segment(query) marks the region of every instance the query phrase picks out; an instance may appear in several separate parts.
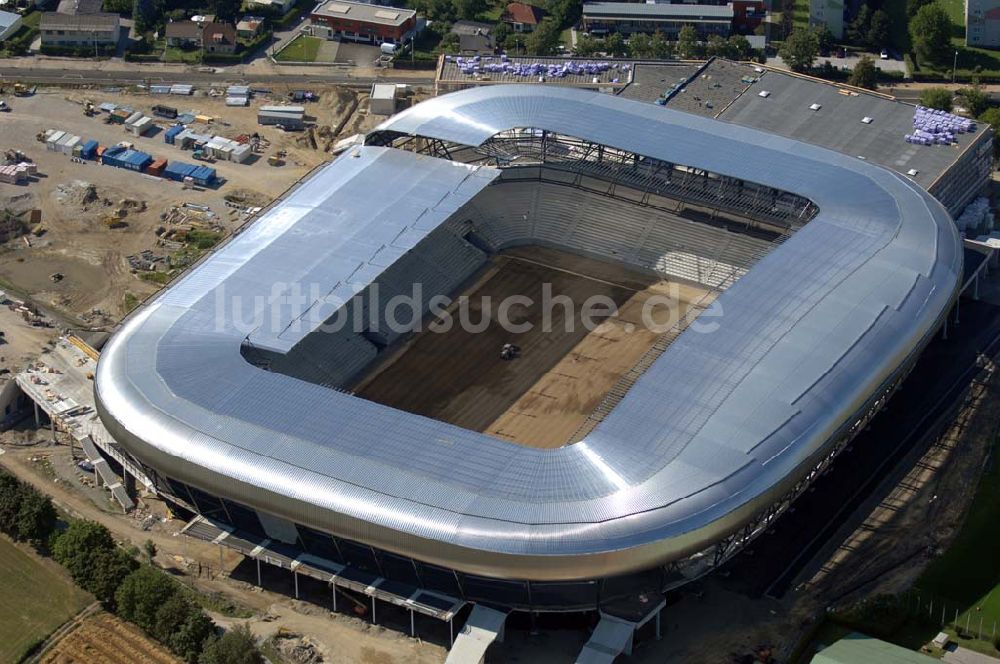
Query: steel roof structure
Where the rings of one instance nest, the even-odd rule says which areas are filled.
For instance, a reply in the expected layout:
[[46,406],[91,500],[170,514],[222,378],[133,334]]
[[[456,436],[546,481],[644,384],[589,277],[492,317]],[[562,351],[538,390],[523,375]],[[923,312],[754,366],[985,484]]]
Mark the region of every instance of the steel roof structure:
[[[450,568],[490,577],[538,580],[575,580],[629,573],[692,555],[739,528],[809,472],[914,357],[939,326],[956,296],[962,269],[962,248],[954,224],[940,204],[911,181],[867,162],[767,133],[607,95],[544,86],[494,86],[467,90],[429,100],[386,121],[378,131],[427,137],[473,146],[511,128],[539,128],[800,194],[818,205],[818,214],[717,298],[720,311],[708,330],[687,329],[636,382],[618,406],[580,442],[551,451],[524,447],[252,366],[240,354],[249,334],[280,350],[305,333],[278,308],[274,284],[323,283],[330,289],[360,287],[496,177],[497,168],[468,166],[391,148],[361,147],[346,152],[128,320],[103,351],[96,378],[97,407],[108,429],[122,445],[157,472],[297,523]],[[245,322],[271,319],[278,327],[263,331]]]

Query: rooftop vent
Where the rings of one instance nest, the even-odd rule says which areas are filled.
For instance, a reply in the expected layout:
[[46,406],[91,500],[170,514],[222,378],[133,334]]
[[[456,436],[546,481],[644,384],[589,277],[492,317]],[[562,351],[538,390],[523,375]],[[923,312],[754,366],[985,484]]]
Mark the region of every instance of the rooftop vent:
[[766,98],[770,96],[772,92],[765,90],[763,90],[758,93],[758,97]]
[[817,111],[821,109],[821,105],[817,103],[812,103],[809,108],[813,111]]
[[917,175],[919,171],[916,169],[912,169],[912,168],[907,171],[907,175],[912,177]]
[[873,122],[873,118],[868,116],[864,116],[861,122],[865,124],[870,124]]

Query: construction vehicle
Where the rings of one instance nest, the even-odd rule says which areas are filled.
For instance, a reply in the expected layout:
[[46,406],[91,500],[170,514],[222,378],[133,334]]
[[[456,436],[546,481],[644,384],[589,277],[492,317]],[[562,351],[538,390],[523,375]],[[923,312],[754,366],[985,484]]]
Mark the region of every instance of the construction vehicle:
[[84,110],[83,111],[85,116],[90,117],[97,115],[97,110],[95,106],[91,101],[88,100],[83,103]]
[[16,164],[30,161],[30,160],[25,153],[19,150],[10,149],[4,152],[4,159],[7,164]]
[[0,100],[0,112],[9,112],[12,110],[5,100]]
[[20,82],[15,82],[13,90],[15,97],[25,97],[33,95],[36,91],[36,87],[29,87],[25,84]]

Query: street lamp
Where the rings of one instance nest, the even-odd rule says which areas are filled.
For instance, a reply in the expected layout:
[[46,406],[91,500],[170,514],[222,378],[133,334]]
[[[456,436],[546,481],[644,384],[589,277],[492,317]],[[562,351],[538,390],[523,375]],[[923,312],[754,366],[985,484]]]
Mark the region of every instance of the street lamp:
[[954,52],[953,66],[952,81],[953,85],[955,83],[956,75],[957,63],[957,59],[959,51],[956,49]]

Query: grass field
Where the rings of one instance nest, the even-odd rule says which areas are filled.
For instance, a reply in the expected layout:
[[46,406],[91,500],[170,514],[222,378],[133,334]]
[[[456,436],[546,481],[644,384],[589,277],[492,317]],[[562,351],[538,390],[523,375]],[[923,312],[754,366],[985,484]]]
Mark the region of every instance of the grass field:
[[[968,80],[975,72],[986,78],[1000,78],[1000,51],[965,46],[964,0],[936,0],[948,14],[952,22],[952,46],[958,51],[957,64],[957,77]],[[910,44],[907,26],[908,19],[905,8],[906,0],[887,0],[885,7],[891,18],[890,31],[893,44],[902,51],[909,51]],[[937,68],[922,63],[921,70],[928,73],[937,74],[944,78],[950,78],[952,61],[950,60]]]
[[33,646],[90,603],[92,598],[74,586],[69,576],[46,564],[22,550],[6,539],[0,538],[0,597],[5,598],[0,603],[0,662],[16,662]]
[[291,42],[274,56],[276,60],[287,62],[315,62],[317,58],[322,41],[318,38],[304,35],[299,35]]
[[[933,562],[915,585],[919,590],[971,611],[977,627],[981,615],[986,624],[991,626],[994,620],[1000,625],[1000,464],[997,456],[1000,451],[1000,442],[994,441],[990,467],[983,477],[970,512],[958,536],[944,555]],[[957,624],[964,626],[967,622],[961,613]]]

